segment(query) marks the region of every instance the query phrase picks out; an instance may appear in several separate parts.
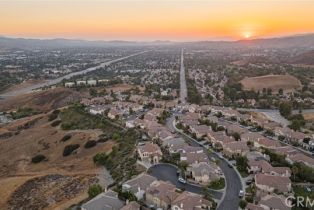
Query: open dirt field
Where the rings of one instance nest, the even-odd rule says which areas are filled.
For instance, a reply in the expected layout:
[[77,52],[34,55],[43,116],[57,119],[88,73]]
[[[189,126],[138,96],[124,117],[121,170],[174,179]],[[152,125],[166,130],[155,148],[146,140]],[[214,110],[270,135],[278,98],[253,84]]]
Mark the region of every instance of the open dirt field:
[[[0,133],[0,137],[3,132],[10,133],[1,137],[0,146],[0,183],[2,187],[0,189],[0,209],[4,209],[21,207],[21,209],[61,209],[86,198],[88,186],[96,180],[99,170],[94,164],[91,157],[100,152],[110,152],[115,143],[110,140],[104,143],[99,143],[94,147],[88,149],[84,148],[84,144],[89,140],[96,140],[103,131],[97,130],[84,130],[64,131],[50,125],[47,114],[41,114],[13,122],[1,128]],[[65,146],[70,144],[79,144],[80,146],[78,150],[69,156],[63,157],[63,150]],[[47,157],[45,161],[35,164],[30,162],[33,156],[41,154]],[[65,142],[60,141],[65,134],[71,134],[71,138]],[[26,194],[32,189],[33,194]]]
[[239,82],[242,84],[244,90],[249,90],[262,91],[264,87],[265,88],[271,88],[274,94],[278,93],[278,89],[283,89],[284,92],[291,92],[301,88],[302,87],[301,83],[298,79],[293,76],[289,75],[267,75],[265,76],[255,77],[245,78]]

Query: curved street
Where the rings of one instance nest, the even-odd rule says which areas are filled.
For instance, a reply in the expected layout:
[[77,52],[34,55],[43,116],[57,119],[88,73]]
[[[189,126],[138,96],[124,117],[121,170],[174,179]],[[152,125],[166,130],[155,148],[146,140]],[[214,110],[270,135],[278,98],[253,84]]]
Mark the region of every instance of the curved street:
[[[195,185],[187,183],[185,184],[179,182],[178,180],[177,173],[177,169],[175,166],[168,164],[159,164],[152,166],[149,170],[150,175],[151,175],[155,177],[159,180],[168,181],[174,185],[179,189],[184,189],[187,191],[199,194],[203,193],[202,192],[202,187],[200,186]],[[222,196],[222,192],[217,191],[213,190],[209,190],[213,196],[213,198],[219,200]]]
[[[239,192],[242,188],[242,183],[238,173],[237,173],[233,167],[229,168],[229,163],[223,158],[222,158],[215,153],[214,152],[210,153],[209,153],[207,149],[204,149],[207,154],[209,158],[213,157],[218,160],[219,160],[218,165],[221,169],[225,177],[226,183],[226,189],[225,193],[224,193],[221,201],[219,202],[217,210],[237,210],[238,208],[239,203],[240,199],[239,196]],[[182,133],[176,128],[173,125],[174,119],[175,121],[175,116],[171,116],[173,117],[167,119],[167,121],[166,125],[171,131],[176,132],[192,146],[203,146],[198,142],[194,139],[187,135]]]

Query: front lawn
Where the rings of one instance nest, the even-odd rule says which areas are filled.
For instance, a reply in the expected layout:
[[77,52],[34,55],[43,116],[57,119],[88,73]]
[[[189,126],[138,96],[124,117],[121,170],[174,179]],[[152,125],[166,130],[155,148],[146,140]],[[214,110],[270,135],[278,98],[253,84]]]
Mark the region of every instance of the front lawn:
[[217,180],[215,180],[211,182],[210,183],[208,187],[214,190],[220,190],[225,188],[225,179],[221,177],[222,178],[220,178]]

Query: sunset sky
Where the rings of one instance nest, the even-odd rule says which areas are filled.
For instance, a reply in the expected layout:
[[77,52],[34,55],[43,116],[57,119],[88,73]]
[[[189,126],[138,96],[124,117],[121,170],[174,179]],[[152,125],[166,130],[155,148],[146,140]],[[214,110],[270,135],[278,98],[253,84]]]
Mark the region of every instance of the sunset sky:
[[75,0],[0,0],[0,35],[12,37],[47,38],[76,38],[94,40],[114,40],[118,39],[129,40],[198,40],[237,39],[281,36],[314,32],[314,0],[212,0],[174,0],[170,1],[164,0]]

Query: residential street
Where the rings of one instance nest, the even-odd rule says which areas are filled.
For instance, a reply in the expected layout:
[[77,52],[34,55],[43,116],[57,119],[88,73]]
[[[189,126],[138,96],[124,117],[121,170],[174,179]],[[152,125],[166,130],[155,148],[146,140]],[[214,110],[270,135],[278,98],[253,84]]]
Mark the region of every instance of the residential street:
[[[226,181],[226,187],[227,185],[226,191],[223,197],[221,202],[219,204],[217,210],[234,210],[238,209],[238,205],[240,200],[239,196],[239,192],[242,188],[242,185],[241,180],[239,176],[236,171],[228,166],[228,162],[224,159],[220,158],[216,153],[209,153],[207,149],[205,149],[206,154],[207,153],[210,158],[213,157],[219,161],[218,165],[221,169],[225,177]],[[195,140],[194,140],[186,135],[178,132],[178,131],[173,125],[173,121],[175,120],[175,116],[170,117],[172,118],[168,118],[166,125],[171,131],[175,131],[191,145],[194,146],[202,146]]]

